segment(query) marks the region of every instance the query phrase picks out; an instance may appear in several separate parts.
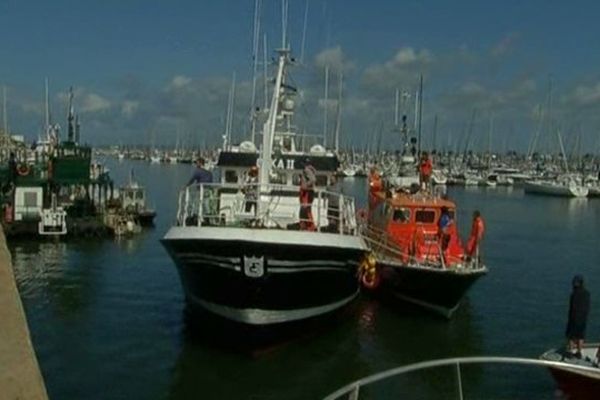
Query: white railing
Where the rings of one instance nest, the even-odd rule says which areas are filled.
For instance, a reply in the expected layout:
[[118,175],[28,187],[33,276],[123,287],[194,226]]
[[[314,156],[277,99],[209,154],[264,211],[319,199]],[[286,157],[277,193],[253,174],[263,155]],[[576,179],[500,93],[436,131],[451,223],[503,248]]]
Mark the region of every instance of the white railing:
[[[556,361],[509,357],[463,357],[459,358],[454,358],[425,361],[384,371],[355,381],[337,390],[323,399],[326,400],[335,400],[339,399],[350,400],[356,400],[360,399],[361,391],[365,386],[402,375],[414,372],[432,369],[442,367],[453,367],[454,373],[456,380],[456,393],[453,398],[450,393],[445,393],[437,398],[442,398],[446,399],[455,398],[460,400],[464,400],[464,384],[462,374],[463,366],[468,365],[480,365],[487,366],[497,364],[519,366],[528,366],[554,368],[575,373],[579,372],[588,374],[592,373],[600,379],[600,369]],[[499,393],[490,393],[488,398],[505,398],[503,397],[497,397]],[[389,398],[402,399],[401,392],[396,395],[389,396]]]
[[[264,185],[252,184],[246,185],[214,183],[204,183],[187,186],[180,191],[176,225],[181,226],[249,226],[266,228],[303,229],[308,225],[312,231],[335,233],[346,235],[358,235],[354,198],[318,188],[314,190],[314,201],[310,204],[300,204],[299,188],[295,186],[279,185]],[[312,218],[300,218],[302,206],[311,208]]]

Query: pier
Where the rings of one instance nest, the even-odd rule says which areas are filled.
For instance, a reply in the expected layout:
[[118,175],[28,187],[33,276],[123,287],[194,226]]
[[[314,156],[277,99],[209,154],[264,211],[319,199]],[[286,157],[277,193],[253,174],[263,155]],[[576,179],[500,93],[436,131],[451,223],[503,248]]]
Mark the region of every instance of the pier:
[[33,400],[44,400],[48,398],[42,375],[40,371],[31,340],[24,311],[17,288],[13,271],[11,256],[7,247],[4,232],[0,226],[0,360],[0,398],[10,400],[24,399]]

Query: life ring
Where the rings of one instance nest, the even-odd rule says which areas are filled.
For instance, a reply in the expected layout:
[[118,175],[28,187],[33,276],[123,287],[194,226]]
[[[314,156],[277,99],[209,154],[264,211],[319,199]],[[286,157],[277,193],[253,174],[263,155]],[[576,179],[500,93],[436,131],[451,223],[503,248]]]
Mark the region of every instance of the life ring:
[[20,164],[17,168],[17,173],[21,176],[25,176],[29,175],[30,171],[30,169],[28,165],[24,164]]
[[372,253],[366,256],[361,265],[361,273],[360,280],[362,285],[367,289],[371,290],[375,290],[380,284],[381,278],[376,265],[376,258]]

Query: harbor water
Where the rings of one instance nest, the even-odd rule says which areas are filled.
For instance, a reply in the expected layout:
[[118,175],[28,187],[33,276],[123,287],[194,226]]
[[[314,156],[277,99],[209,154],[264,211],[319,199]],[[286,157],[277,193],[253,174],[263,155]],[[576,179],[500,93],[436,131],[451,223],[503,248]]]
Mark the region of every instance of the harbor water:
[[[175,218],[178,191],[190,177],[192,165],[157,165],[132,161],[106,161],[116,182],[125,182],[132,167],[137,180],[147,187],[148,197],[158,213],[155,227],[131,238],[58,241],[16,241],[9,243],[17,280],[34,345],[50,399],[319,399],[355,379],[396,366],[437,358],[489,355],[536,358],[548,348],[562,345],[572,276],[581,272],[593,299],[588,329],[588,340],[600,340],[600,200],[526,196],[520,188],[448,188],[448,195],[458,204],[458,227],[466,239],[472,211],[479,208],[485,218],[487,230],[482,252],[490,273],[475,284],[452,320],[446,320],[417,309],[385,304],[364,296],[332,324],[301,332],[291,340],[251,352],[239,350],[237,344],[245,339],[229,331],[226,341],[210,337],[210,327],[192,323],[186,316],[183,294],[175,266],[159,242]],[[445,398],[442,378],[433,382],[424,377],[402,386],[398,380],[393,389],[412,398]],[[553,398],[554,392],[541,392],[549,383],[549,375],[543,370],[539,380],[527,382],[513,398]],[[364,204],[365,179],[344,179],[344,192],[355,195]],[[466,374],[465,393],[485,384],[488,379],[477,374]],[[386,389],[379,398],[400,398]]]

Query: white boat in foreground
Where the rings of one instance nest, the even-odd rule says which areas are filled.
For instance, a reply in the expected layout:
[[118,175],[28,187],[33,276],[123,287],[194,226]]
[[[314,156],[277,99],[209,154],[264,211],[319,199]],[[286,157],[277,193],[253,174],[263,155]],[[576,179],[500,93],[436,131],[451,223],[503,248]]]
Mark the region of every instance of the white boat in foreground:
[[[355,381],[341,388],[324,398],[326,400],[349,400],[387,398],[397,398],[480,399],[556,399],[587,400],[598,399],[598,388],[600,380],[596,377],[600,369],[593,367],[578,365],[572,365],[566,362],[512,357],[462,357],[424,361],[387,370]],[[541,378],[539,374],[529,374],[534,368],[549,368],[551,372],[565,369],[574,374],[591,374],[594,378],[585,385],[580,381],[575,381],[576,386],[567,388],[559,384],[560,389],[566,397],[559,395],[551,381]],[[478,379],[474,381],[465,379],[468,371],[478,371]],[[448,374],[447,385],[442,384],[444,373]],[[525,386],[530,393],[521,393]],[[432,380],[425,380],[428,372]],[[433,387],[430,382],[437,382]],[[455,378],[454,385],[451,377]]]

